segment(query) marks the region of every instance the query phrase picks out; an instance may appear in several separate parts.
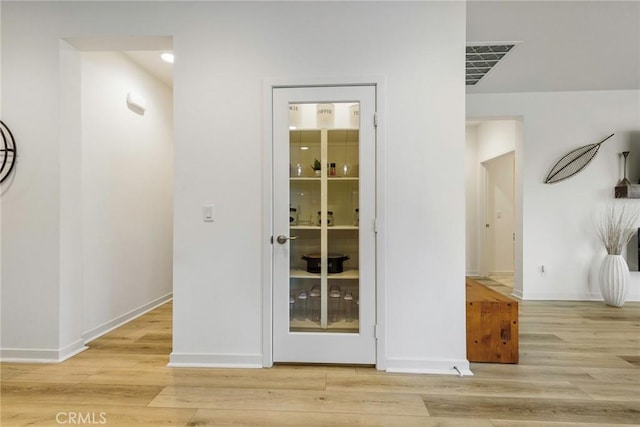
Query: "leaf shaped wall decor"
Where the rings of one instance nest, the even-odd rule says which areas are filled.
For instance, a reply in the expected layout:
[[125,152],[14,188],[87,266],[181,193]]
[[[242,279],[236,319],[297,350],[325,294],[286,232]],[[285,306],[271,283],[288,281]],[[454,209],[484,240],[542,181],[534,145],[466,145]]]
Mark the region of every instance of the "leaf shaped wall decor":
[[580,147],[570,152],[564,156],[554,165],[543,183],[550,184],[555,183],[569,178],[575,175],[584,169],[593,159],[596,155],[602,143],[603,143],[615,134],[611,134],[599,142]]

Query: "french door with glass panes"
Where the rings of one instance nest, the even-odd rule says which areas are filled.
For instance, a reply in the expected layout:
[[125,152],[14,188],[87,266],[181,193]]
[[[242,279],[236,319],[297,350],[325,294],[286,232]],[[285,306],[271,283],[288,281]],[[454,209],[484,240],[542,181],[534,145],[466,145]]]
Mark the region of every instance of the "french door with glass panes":
[[375,131],[374,120],[376,93],[375,86],[273,88],[273,169],[274,173],[273,228],[273,362],[374,364],[376,360],[375,320],[376,283],[375,278]]

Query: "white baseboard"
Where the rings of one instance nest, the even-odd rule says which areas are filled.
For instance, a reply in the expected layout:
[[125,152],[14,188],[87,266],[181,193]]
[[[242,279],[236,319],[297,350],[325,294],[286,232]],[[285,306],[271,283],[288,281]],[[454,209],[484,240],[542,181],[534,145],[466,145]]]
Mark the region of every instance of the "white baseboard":
[[88,347],[84,345],[84,340],[80,339],[75,342],[65,347],[59,351],[59,357],[58,362],[61,362],[70,358],[74,356],[79,353],[88,349]]
[[527,301],[598,301],[603,299],[599,293],[592,293],[588,292],[580,293],[534,292],[528,292],[524,291],[522,295],[521,299]]
[[124,314],[116,318],[97,327],[87,331],[81,334],[85,344],[90,342],[111,331],[139,317],[171,300],[174,294],[171,292]]
[[518,299],[523,300],[523,294],[522,290],[513,288],[512,291],[511,296],[512,296]]
[[0,362],[25,363],[59,363],[87,349],[83,340],[77,340],[77,341],[61,349],[16,349],[9,348],[0,350]]
[[[520,298],[523,300],[528,300],[535,301],[533,300],[548,301],[603,301],[602,295],[598,292],[589,292],[567,293],[543,292],[524,292]],[[628,302],[636,302],[640,301],[639,295],[630,295],[626,298]]]
[[197,367],[220,368],[263,368],[263,358],[261,354],[205,354],[183,353],[177,353],[173,352],[170,356],[170,360],[167,366],[172,367]]
[[512,271],[493,271],[488,273],[488,276],[492,276],[507,275],[512,275],[515,273]]
[[465,359],[401,359],[387,358],[386,367],[386,372],[423,374],[443,374],[467,376],[473,375],[470,369],[469,361]]
[[474,270],[472,271],[467,271],[465,274],[465,276],[475,277],[479,277],[481,276],[479,272]]

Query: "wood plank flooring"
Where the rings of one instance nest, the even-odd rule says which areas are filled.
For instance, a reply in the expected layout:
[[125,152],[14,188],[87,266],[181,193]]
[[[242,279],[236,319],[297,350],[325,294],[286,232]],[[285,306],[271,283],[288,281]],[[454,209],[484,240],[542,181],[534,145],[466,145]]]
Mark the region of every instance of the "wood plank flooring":
[[487,427],[592,426],[640,425],[640,303],[628,303],[622,308],[611,308],[599,302],[556,302],[520,301],[520,365],[472,364],[473,376],[416,375],[384,373],[368,367],[279,365],[269,369],[166,368],[171,347],[171,302],[88,344],[90,349],[63,363],[52,365],[1,363],[1,426],[97,424],[113,426],[172,425],[182,426],[221,425],[248,426],[435,426]]

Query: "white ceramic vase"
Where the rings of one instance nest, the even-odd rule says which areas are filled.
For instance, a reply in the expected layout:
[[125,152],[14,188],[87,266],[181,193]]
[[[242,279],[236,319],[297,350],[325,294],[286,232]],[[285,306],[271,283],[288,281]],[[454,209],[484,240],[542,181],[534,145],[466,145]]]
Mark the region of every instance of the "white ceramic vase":
[[614,255],[608,254],[601,263],[599,274],[600,290],[605,302],[609,305],[616,307],[621,307],[626,301],[630,276],[629,269],[625,259],[622,255]]

